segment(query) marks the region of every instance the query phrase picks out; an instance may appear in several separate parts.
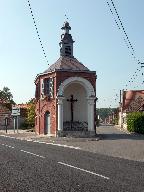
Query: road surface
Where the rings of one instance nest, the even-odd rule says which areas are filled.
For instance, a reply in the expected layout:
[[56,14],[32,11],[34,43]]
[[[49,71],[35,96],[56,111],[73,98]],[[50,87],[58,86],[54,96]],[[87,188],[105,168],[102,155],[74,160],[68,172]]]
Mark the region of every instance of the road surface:
[[20,140],[13,138],[6,137],[1,135],[0,138],[0,192],[81,192],[96,192],[103,191],[118,192],[116,191],[125,192],[133,192],[135,191],[140,192],[144,191],[144,163],[140,162],[127,160],[115,157],[112,157],[96,153],[86,151],[82,151],[79,147],[73,146],[61,145],[49,143],[45,143],[38,141],[37,142]]

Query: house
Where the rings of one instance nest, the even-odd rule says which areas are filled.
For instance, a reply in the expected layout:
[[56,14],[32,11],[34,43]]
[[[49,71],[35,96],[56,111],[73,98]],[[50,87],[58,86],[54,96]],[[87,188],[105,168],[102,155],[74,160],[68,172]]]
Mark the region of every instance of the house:
[[127,91],[123,91],[122,96],[122,102],[119,109],[120,109],[119,114],[119,125],[125,129],[127,129],[126,118],[128,113],[132,112],[136,112],[140,111],[143,112],[144,110],[144,90],[131,90]]
[[13,119],[11,115],[11,104],[3,99],[0,99],[0,130],[4,130],[6,128],[6,124],[7,124],[7,128],[9,129],[13,127]]

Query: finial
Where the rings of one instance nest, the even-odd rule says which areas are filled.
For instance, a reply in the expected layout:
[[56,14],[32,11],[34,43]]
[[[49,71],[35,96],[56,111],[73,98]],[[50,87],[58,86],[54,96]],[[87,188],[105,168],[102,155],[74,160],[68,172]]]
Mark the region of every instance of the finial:
[[71,28],[68,21],[67,22],[68,18],[66,14],[65,15],[66,21],[64,23],[62,28],[61,29],[65,31],[63,32],[69,34],[69,30],[71,30]]

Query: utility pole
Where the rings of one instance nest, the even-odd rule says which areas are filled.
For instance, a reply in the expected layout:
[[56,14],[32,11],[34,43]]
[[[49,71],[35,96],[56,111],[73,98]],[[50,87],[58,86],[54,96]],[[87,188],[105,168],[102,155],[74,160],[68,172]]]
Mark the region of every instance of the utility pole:
[[122,126],[122,90],[120,90],[120,102],[119,100],[120,108],[120,113],[119,116],[120,120],[119,123],[121,128]]

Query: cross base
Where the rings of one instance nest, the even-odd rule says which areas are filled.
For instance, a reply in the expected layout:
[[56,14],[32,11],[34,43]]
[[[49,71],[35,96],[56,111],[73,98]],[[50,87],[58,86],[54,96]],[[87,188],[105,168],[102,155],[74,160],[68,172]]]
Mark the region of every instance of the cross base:
[[66,137],[81,138],[96,138],[97,136],[95,133],[95,131],[58,131],[57,134],[58,137]]

